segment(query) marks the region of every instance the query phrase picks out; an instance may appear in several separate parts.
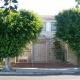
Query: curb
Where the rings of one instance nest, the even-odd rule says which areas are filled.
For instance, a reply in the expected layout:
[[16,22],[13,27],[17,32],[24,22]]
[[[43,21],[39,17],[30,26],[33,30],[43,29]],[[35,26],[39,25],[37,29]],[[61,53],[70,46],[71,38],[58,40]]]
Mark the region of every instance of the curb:
[[28,68],[24,69],[26,68],[22,69],[23,68],[19,69],[19,68],[14,70],[17,70],[14,72],[10,71],[12,72],[8,72],[0,71],[0,76],[5,76],[6,75],[11,76],[9,75],[13,76],[18,75],[19,76],[23,75],[21,76],[28,75],[71,75],[80,74],[80,71],[79,73],[78,69],[74,68],[75,69],[70,68],[66,69],[67,68],[63,69],[50,69],[46,68],[48,69],[44,68],[45,69],[41,68],[37,68],[31,69],[33,68]]
[[72,74],[76,74],[78,72],[0,72],[0,75],[4,75],[2,76],[6,75],[10,75],[8,76],[13,75],[13,76],[16,75],[21,75],[19,76],[24,75],[61,75],[66,74],[64,75],[68,74],[66,75],[70,74],[68,75]]

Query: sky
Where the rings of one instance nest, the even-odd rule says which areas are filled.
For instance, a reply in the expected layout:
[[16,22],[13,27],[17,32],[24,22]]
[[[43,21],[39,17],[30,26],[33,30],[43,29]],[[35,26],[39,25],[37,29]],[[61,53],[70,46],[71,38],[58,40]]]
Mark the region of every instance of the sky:
[[[76,4],[75,0],[18,0],[18,5],[19,3],[18,8],[19,9],[33,10],[36,14],[37,13],[40,15],[56,15],[61,11],[65,9],[74,8]],[[0,4],[1,6],[1,1]]]
[[35,12],[41,15],[55,15],[59,13],[61,11],[65,9],[74,8],[76,4],[75,0],[18,0],[19,5],[19,9],[33,10]]

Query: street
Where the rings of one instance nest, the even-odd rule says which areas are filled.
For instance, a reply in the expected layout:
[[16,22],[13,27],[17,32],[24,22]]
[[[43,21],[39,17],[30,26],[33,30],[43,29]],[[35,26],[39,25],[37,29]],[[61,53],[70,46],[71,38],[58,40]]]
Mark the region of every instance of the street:
[[43,76],[0,76],[0,80],[80,80],[80,75],[45,75]]

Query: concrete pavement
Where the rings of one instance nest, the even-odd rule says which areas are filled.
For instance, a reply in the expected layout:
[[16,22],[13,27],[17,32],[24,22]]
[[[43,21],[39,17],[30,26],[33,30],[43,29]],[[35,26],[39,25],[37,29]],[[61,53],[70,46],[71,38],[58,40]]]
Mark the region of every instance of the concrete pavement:
[[0,76],[0,80],[80,80],[80,76],[78,75],[42,75],[36,76],[37,75],[33,76]]
[[15,72],[4,72],[0,71],[0,75],[52,75],[55,74],[53,75],[58,74],[77,74],[78,73],[79,75],[79,69],[77,68],[12,68],[16,70]]

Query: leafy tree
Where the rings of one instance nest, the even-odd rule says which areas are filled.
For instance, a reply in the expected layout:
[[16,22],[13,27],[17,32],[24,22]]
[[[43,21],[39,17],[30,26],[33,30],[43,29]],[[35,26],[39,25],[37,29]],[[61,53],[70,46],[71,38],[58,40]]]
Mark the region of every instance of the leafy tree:
[[75,2],[77,2],[76,8],[79,8],[80,2],[80,0],[75,0]]
[[3,15],[2,20],[1,24],[2,23],[0,27],[1,29],[0,28],[1,32],[0,30],[1,33],[0,38],[1,42],[0,40],[0,48],[1,46],[0,51],[2,53],[2,57],[6,58],[6,57],[10,56],[8,57],[14,57],[19,55],[23,50],[26,45],[27,44],[31,42],[29,41],[35,41],[33,40],[37,39],[38,36],[41,31],[42,27],[42,22],[38,15],[33,13],[34,12],[23,10],[22,10],[18,13],[12,13],[9,15],[5,17]]
[[[0,22],[0,57],[5,58],[6,58],[5,64],[5,68],[7,71],[10,70],[9,64],[8,61],[9,57],[15,57],[21,54],[26,46],[26,45],[30,43],[30,41],[35,41],[38,37],[42,29],[42,23],[43,25],[42,19],[39,17],[40,16],[31,11],[21,10],[16,13],[15,14],[15,10],[16,12],[15,7],[10,7],[10,6],[7,8],[5,8],[6,9],[2,11],[0,15],[1,15]],[[18,1],[16,0],[4,0],[6,3],[6,6],[9,4],[7,3],[8,1],[12,1],[14,4],[14,1]],[[12,2],[9,2],[10,5],[11,3]],[[5,5],[3,6],[4,7],[5,7]]]
[[17,6],[18,2],[17,0],[0,0],[5,3],[4,4],[1,8],[4,8],[8,10],[15,10],[13,9],[17,10]]
[[70,10],[65,10],[61,12],[57,15],[56,14],[55,18],[57,22],[56,25],[57,27],[56,36],[69,44],[70,48],[75,51],[75,53],[78,59],[79,62],[80,58],[80,9],[68,9]]
[[[6,15],[8,20],[8,16],[12,10],[13,13],[14,11],[15,13],[17,9],[17,5],[18,1],[16,0],[0,0],[5,3],[4,4],[4,5],[0,7],[4,9],[2,17],[3,15],[5,17]],[[3,69],[9,70],[9,67],[8,58],[9,57],[5,58],[5,68]],[[1,59],[2,60],[3,60],[1,56],[3,55],[0,55]],[[13,3],[13,7],[12,5]]]
[[2,19],[1,23],[0,28],[1,31],[0,32],[1,33],[0,36],[0,53],[1,57],[5,58],[10,57],[14,57],[20,55],[28,43],[30,43],[30,41],[33,41],[37,39],[39,35],[40,31],[41,33],[42,25],[41,17],[40,19],[39,16],[35,14],[34,13],[29,11],[22,10],[18,13],[12,13],[9,15],[4,17],[4,16],[1,17]]

